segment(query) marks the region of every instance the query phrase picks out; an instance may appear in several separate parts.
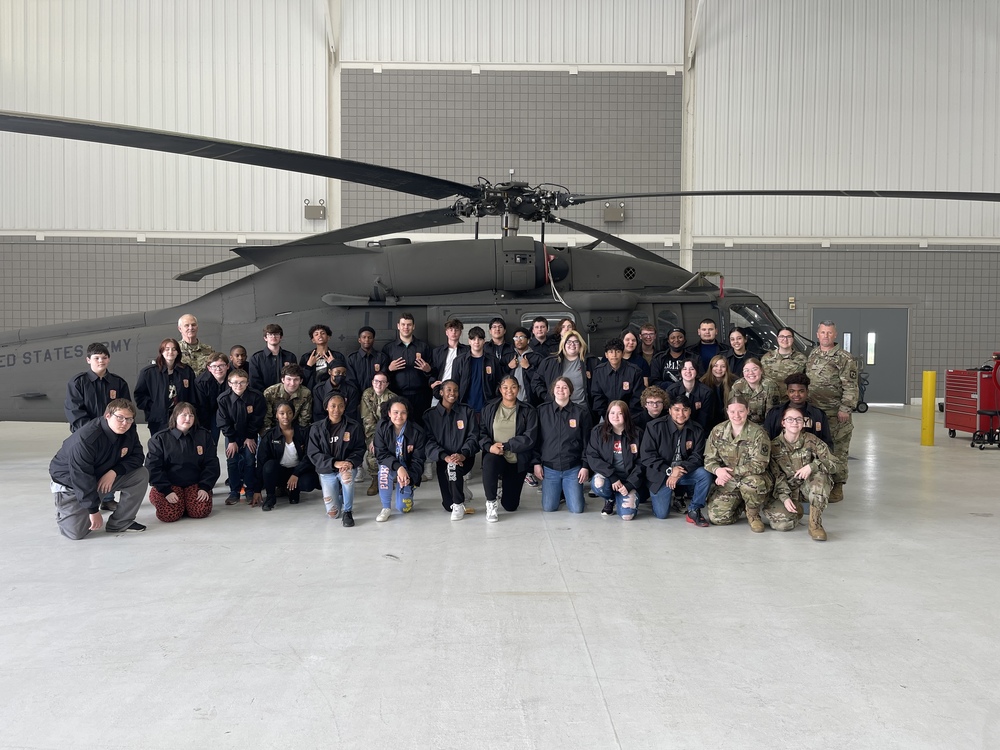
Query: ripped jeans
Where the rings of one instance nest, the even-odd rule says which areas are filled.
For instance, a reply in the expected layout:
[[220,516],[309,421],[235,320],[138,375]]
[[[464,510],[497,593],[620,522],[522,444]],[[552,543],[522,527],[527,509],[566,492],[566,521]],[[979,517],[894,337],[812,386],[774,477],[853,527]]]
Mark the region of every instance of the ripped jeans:
[[634,490],[623,494],[612,489],[613,482],[601,474],[594,474],[591,485],[594,494],[606,501],[614,499],[617,515],[624,519],[629,520],[637,514],[638,499],[637,492]]

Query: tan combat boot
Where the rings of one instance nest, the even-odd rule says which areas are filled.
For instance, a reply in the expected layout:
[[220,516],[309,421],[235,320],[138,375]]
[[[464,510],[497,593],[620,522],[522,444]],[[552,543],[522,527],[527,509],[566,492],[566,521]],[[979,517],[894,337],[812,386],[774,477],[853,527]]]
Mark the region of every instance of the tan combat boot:
[[843,483],[834,483],[828,502],[831,503],[836,503],[842,501],[844,497],[843,492]]
[[809,534],[812,539],[818,541],[827,541],[827,535],[822,525],[822,509],[818,508],[815,504],[810,503],[809,526]]
[[747,508],[746,512],[748,521],[751,529],[754,533],[761,533],[765,531],[765,527],[760,517],[760,513],[759,509],[751,509]]
[[377,478],[373,477],[370,485],[366,492],[366,496],[373,496],[378,494]]

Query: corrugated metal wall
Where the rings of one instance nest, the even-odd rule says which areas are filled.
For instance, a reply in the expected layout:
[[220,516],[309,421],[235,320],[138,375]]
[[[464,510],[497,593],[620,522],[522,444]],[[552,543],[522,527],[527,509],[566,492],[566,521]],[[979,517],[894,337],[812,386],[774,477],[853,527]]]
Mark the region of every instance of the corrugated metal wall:
[[683,0],[429,0],[343,0],[342,61],[372,63],[548,65],[680,65],[683,61]]
[[[1000,14],[996,0],[843,0],[709,0],[702,6],[694,68],[696,90],[695,187],[706,189],[831,188],[1000,191],[1000,157],[995,130],[1000,119]],[[1000,237],[1000,207],[991,204],[849,199],[697,199],[693,232],[700,237]]]
[[[0,108],[131,124],[322,153],[327,153],[327,24],[325,4],[311,0],[177,0],[171,3],[154,0],[0,0]],[[0,133],[0,230],[38,230],[88,232],[137,230],[197,233],[301,233],[327,229],[303,220],[302,200],[326,198],[325,180],[272,170],[214,163],[192,158]]]

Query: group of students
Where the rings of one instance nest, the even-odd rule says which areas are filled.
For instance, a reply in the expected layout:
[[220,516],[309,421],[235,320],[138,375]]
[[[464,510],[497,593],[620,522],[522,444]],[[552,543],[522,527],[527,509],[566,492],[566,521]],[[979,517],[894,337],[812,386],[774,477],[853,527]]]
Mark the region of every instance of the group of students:
[[[359,350],[348,358],[329,349],[330,328],[316,325],[308,333],[315,348],[300,358],[280,347],[283,331],[272,323],[264,328],[265,348],[248,359],[242,346],[233,347],[228,357],[197,341],[197,321],[186,315],[177,324],[184,340],[164,339],[155,362],[140,372],[135,402],[145,413],[151,436],[145,458],[151,500],[161,521],[210,515],[213,489],[221,474],[217,445],[223,435],[229,478],[228,506],[242,501],[272,511],[280,493],[296,504],[302,492],[322,490],[327,515],[353,527],[354,491],[363,470],[373,480],[367,494],[380,496],[379,523],[413,508],[413,489],[436,474],[443,508],[457,521],[472,511],[465,482],[480,453],[488,523],[498,521],[500,509],[517,511],[525,484],[540,486],[542,510],[585,511],[585,486],[604,501],[603,513],[631,520],[647,500],[656,518],[668,517],[678,489],[692,494],[685,518],[695,525],[735,523],[744,509],[753,531],[763,531],[762,517],[775,529],[790,530],[803,517],[802,499],[810,503],[810,535],[825,539],[821,521],[836,463],[822,437],[825,425],[801,398],[787,402],[785,389],[764,376],[765,366],[736,342],[729,352],[705,344],[674,357],[680,328],[667,333],[668,348],[648,358],[645,330],[609,340],[602,361],[587,357],[585,341],[567,318],[556,335],[548,337],[545,317],[515,331],[512,344],[505,341],[506,324],[500,317],[491,321],[489,342],[482,327],[469,330],[469,345],[458,343],[463,323],[452,319],[444,326],[448,343],[432,351],[413,335],[413,316],[401,315],[397,337],[377,353],[374,329],[359,330]],[[89,511],[112,510],[108,530],[136,530],[134,490],[123,508],[112,499],[115,481],[95,472],[93,485],[68,473],[79,427],[90,425],[90,437],[134,434],[135,410],[125,381],[107,371],[108,349],[96,343],[86,353],[91,369],[69,382],[66,411],[73,433],[53,461],[53,490],[75,488],[77,503]],[[121,449],[119,468],[128,474],[144,453],[136,438]],[[778,349],[779,364],[803,355]],[[790,396],[806,376],[791,372]],[[766,419],[775,434],[763,432]],[[735,379],[733,361],[743,376]]]

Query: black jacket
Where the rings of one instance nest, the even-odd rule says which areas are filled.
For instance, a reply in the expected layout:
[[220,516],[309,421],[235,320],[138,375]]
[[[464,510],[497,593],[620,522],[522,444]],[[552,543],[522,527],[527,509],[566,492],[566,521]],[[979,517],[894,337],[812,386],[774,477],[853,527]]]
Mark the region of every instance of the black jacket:
[[645,474],[651,492],[656,492],[661,489],[674,466],[682,466],[689,475],[696,469],[703,466],[707,432],[691,420],[679,428],[668,415],[649,422],[644,433],[640,449],[640,460],[645,469]]
[[[442,380],[444,379],[444,374],[450,349],[446,343],[433,349],[431,360],[432,367],[430,377],[431,382]],[[457,382],[456,371],[458,361],[464,353],[470,351],[469,345],[459,343],[457,347],[456,357],[453,365],[452,372],[450,377]]]
[[333,463],[348,460],[355,468],[360,467],[364,459],[366,448],[364,429],[357,420],[344,417],[337,425],[333,425],[327,416],[311,426],[308,435],[308,459],[318,474],[328,474],[337,473]]
[[[702,351],[703,345],[700,339],[696,344],[688,348],[686,352],[688,356],[695,360],[698,370],[699,376],[703,375],[706,370],[707,363],[702,363]],[[714,343],[718,346],[717,354],[725,356],[729,353],[730,347],[717,339]]]
[[52,481],[72,489],[78,502],[91,514],[99,512],[102,497],[97,490],[98,479],[111,469],[120,477],[142,467],[144,455],[142,446],[134,423],[124,435],[119,435],[112,431],[103,415],[89,422],[68,437],[50,463],[49,471]]
[[484,355],[478,358],[472,356],[470,351],[465,351],[457,358],[453,368],[453,377],[459,384],[459,402],[466,403],[472,399],[469,398],[472,385],[472,367],[482,367],[482,393],[484,405],[498,396],[499,381],[496,376],[496,369],[493,362]]
[[64,410],[72,433],[94,418],[102,417],[108,404],[112,400],[121,398],[132,399],[128,383],[122,377],[106,371],[104,378],[99,378],[93,371],[89,370],[79,374],[68,382]]
[[[553,382],[563,374],[563,361],[557,355],[541,359],[532,384],[534,389],[536,402],[541,403],[552,400],[550,388]],[[589,404],[589,385],[592,376],[593,358],[587,357],[583,362],[584,387],[587,392],[587,399]]]
[[218,407],[218,397],[229,388],[227,380],[218,383],[212,373],[207,369],[195,379],[194,399],[199,425],[210,430],[216,426],[216,419]]
[[484,356],[491,360],[497,383],[512,372],[509,363],[515,356],[514,349],[512,343],[506,341],[499,345],[495,344],[490,340],[487,340],[484,345]]
[[347,356],[348,375],[351,382],[361,394],[372,385],[372,380],[376,372],[385,372],[389,377],[388,366],[389,361],[384,352],[373,349],[370,353],[365,353],[361,348]]
[[468,458],[473,457],[479,450],[479,433],[477,415],[471,407],[462,403],[456,403],[449,412],[441,403],[425,412],[423,420],[426,433],[426,448],[425,453],[427,461],[439,461],[452,454],[458,453]]
[[297,358],[295,354],[280,347],[277,355],[272,354],[268,348],[255,352],[248,361],[249,387],[262,393],[267,387],[281,382],[281,371],[285,365],[297,363]]
[[[329,363],[325,359],[318,359],[316,363],[312,366],[306,364],[316,349],[312,349],[300,356],[299,364],[304,373],[303,384],[311,390],[314,390],[317,382],[327,382],[329,379]],[[347,358],[340,352],[332,349],[328,349],[332,357],[331,361],[339,359],[347,364]],[[348,379],[350,376],[350,369],[348,368]]]
[[[706,433],[715,425],[709,424],[716,411],[715,396],[711,388],[699,381],[695,381],[695,386],[689,398],[692,404],[692,412],[691,419],[698,423]],[[664,407],[664,415],[669,408],[670,400],[679,395],[686,395],[683,382],[671,384],[666,390],[669,398]]]
[[603,361],[594,368],[590,382],[590,400],[592,409],[598,418],[603,417],[610,402],[614,400],[622,400],[627,404],[630,414],[634,415],[641,411],[640,395],[644,387],[642,369],[633,363],[623,359],[617,370],[613,369],[608,361]]
[[[153,433],[166,428],[174,402],[194,402],[194,392],[195,376],[193,370],[185,364],[176,364],[172,374],[168,374],[166,370],[160,370],[156,364],[152,364],[142,369],[138,376],[135,394],[137,407],[144,411],[146,422]],[[175,387],[176,396],[172,403],[168,398],[170,384]]]
[[[539,425],[537,410],[530,404],[519,402],[517,408],[515,427],[515,437],[504,444],[504,448],[517,454],[517,471],[529,471],[533,465],[535,448],[538,438]],[[495,441],[493,434],[493,423],[502,400],[497,399],[488,403],[483,410],[480,425],[480,447],[486,454]]]
[[[625,436],[617,436],[613,434],[606,440],[601,437],[603,426],[599,425],[592,429],[585,453],[585,460],[591,471],[607,478],[609,485],[621,480],[630,492],[642,488],[644,477],[644,468],[640,459],[639,451],[642,441],[643,431],[638,431],[635,439],[631,441],[624,440]],[[622,440],[621,449],[625,472],[624,476],[613,466],[614,446],[617,440]]]
[[[811,432],[824,441],[831,450],[833,450],[833,443],[827,416],[822,410],[806,402],[805,407],[794,407],[805,411],[806,424],[803,428],[805,432]],[[769,410],[766,415],[762,427],[772,440],[783,432],[781,421],[785,404],[781,404]]]
[[[430,377],[433,371],[426,373],[415,366],[417,352],[420,353],[423,360],[432,363],[432,353],[427,343],[415,337],[412,338],[410,345],[406,345],[398,338],[384,345],[383,352],[387,359],[386,370],[390,380],[390,389],[400,395],[411,394],[429,388]],[[401,357],[405,360],[407,366],[403,369],[393,372],[388,369],[392,361]]]
[[211,493],[221,474],[220,462],[209,431],[201,427],[193,427],[186,435],[176,428],[163,430],[149,440],[146,462],[150,485],[165,495],[172,491],[172,485],[184,488],[197,484],[199,488]]
[[414,486],[419,486],[426,459],[426,432],[413,420],[408,418],[404,430],[404,451],[402,457],[397,458],[395,452],[396,442],[395,427],[387,417],[381,420],[377,426],[373,442],[377,461],[380,466],[388,466],[394,474],[401,466],[405,468]]
[[656,353],[650,365],[650,385],[656,385],[665,390],[672,384],[681,382],[680,368],[683,361],[688,358],[685,352],[681,352],[679,357],[673,358],[669,349]]
[[571,401],[565,407],[561,407],[553,401],[540,405],[537,409],[539,428],[539,436],[536,446],[534,464],[560,471],[564,471],[581,466],[587,468],[584,453],[590,436],[592,421],[589,409],[584,406]]
[[248,438],[257,439],[263,426],[267,408],[266,402],[262,394],[248,386],[242,397],[238,397],[232,390],[228,390],[219,395],[216,422],[227,442],[241,444]]
[[[270,461],[281,461],[285,448],[285,438],[280,426],[276,425],[262,435],[258,443],[258,448],[256,456],[257,470],[260,486],[263,486],[263,468]],[[302,427],[298,425],[293,425],[293,441],[300,461],[292,471],[293,476],[299,477],[311,471],[313,467],[308,454],[308,445],[310,433],[310,427]]]
[[332,382],[329,379],[313,390],[312,419],[315,423],[328,417],[324,404],[327,398],[334,393],[339,393],[344,396],[346,404],[346,416],[360,422],[360,405],[361,399],[360,392],[347,380],[341,383],[338,389],[334,389]]

